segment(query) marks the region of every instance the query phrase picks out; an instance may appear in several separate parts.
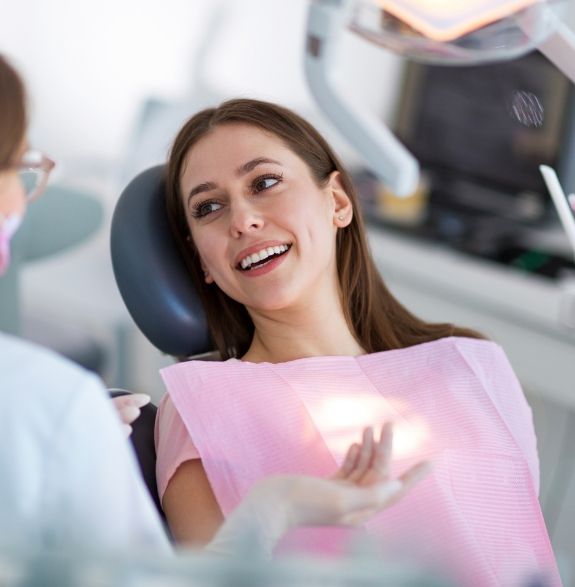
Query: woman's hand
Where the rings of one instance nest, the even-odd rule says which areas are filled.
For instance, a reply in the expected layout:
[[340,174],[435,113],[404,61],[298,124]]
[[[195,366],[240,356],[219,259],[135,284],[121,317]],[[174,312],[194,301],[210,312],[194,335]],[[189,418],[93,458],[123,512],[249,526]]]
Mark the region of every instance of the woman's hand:
[[111,398],[114,406],[119,416],[122,423],[122,427],[127,437],[131,436],[132,430],[131,424],[139,417],[141,412],[140,409],[149,403],[151,399],[149,395],[140,393],[132,393]]
[[270,554],[278,541],[289,529],[304,526],[339,525],[358,525],[368,520],[376,514],[399,500],[430,471],[430,464],[425,461],[418,463],[395,480],[390,477],[393,433],[391,424],[386,424],[382,428],[379,440],[375,442],[372,427],[364,430],[361,443],[350,447],[340,469],[329,479],[298,475],[283,475],[273,476],[256,483],[240,504],[228,517],[214,538],[205,548],[209,552],[224,555],[232,555],[245,538],[247,529],[251,529],[255,544],[262,554]]
[[391,478],[390,470],[392,453],[393,431],[391,424],[385,424],[381,430],[379,440],[375,441],[372,427],[364,429],[361,444],[353,444],[349,449],[340,468],[331,478],[325,479],[293,476],[286,497],[290,505],[291,526],[310,525],[358,525],[368,520],[380,511],[390,506],[402,498],[418,482],[427,475],[431,468],[430,463],[426,461],[419,462],[396,479]]

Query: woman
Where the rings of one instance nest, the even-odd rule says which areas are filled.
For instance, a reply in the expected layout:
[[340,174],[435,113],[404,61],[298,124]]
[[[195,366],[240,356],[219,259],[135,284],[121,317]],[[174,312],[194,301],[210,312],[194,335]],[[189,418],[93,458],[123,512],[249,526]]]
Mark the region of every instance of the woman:
[[[169,550],[168,541],[101,383],[95,376],[46,350],[0,333],[0,544],[23,545],[30,549],[43,546],[75,548],[96,551],[142,548]],[[329,479],[288,476],[267,479],[257,484],[207,548],[214,553],[231,553],[243,538],[246,527],[253,525],[261,550],[269,551],[287,528],[308,524],[354,523],[372,515],[400,498],[425,472],[425,465],[417,466],[399,479],[391,479],[387,467],[391,453],[392,429],[384,426],[378,443],[363,441],[352,450],[340,469]],[[0,56],[0,274],[9,269],[11,240],[26,211],[27,204],[42,193],[54,162],[36,151],[30,151],[26,144],[26,115],[24,87],[15,70]],[[142,397],[118,398],[116,407],[126,426],[137,417]],[[24,170],[33,183],[24,187],[20,174]]]
[[[476,586],[512,584],[528,574],[545,570],[557,582],[555,562],[537,500],[538,464],[530,411],[515,377],[501,349],[474,332],[447,324],[427,324],[409,313],[386,289],[370,256],[356,198],[348,173],[319,133],[296,114],[276,105],[252,100],[232,100],[191,117],[176,138],[169,158],[167,176],[167,209],[174,234],[203,302],[211,332],[224,363],[192,361],[162,371],[168,390],[157,419],[158,481],[163,507],[175,538],[184,543],[205,544],[254,482],[276,473],[323,475],[342,460],[350,431],[380,418],[395,420],[398,445],[394,470],[399,472],[421,458],[433,458],[435,471],[397,506],[376,516],[366,527],[385,542],[384,552],[394,557],[408,556],[449,571],[458,583]],[[280,548],[340,553],[344,539],[341,532],[311,529],[290,534]]]

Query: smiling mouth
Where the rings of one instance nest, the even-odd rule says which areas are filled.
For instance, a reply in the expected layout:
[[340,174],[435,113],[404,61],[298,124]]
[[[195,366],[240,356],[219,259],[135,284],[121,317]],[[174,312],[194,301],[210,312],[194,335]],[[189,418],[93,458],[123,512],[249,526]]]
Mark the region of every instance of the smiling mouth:
[[268,253],[265,258],[255,259],[252,257],[252,261],[242,262],[239,263],[236,268],[240,271],[244,272],[248,272],[253,269],[261,267],[267,264],[273,260],[282,256],[288,253],[292,246],[292,244],[285,244],[286,249],[279,252]]

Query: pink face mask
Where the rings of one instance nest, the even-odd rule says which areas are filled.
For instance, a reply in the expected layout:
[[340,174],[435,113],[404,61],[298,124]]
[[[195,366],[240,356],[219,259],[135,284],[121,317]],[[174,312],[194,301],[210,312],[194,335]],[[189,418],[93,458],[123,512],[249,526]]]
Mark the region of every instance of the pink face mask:
[[4,274],[7,270],[10,262],[10,242],[22,222],[22,216],[17,214],[13,214],[0,221],[0,276]]

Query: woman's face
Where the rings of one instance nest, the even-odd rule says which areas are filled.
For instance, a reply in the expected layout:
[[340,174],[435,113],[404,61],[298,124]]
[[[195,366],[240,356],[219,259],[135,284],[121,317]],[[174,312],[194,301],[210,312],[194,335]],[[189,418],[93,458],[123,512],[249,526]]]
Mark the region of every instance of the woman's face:
[[226,124],[215,128],[192,148],[186,157],[181,178],[181,191],[192,238],[199,253],[208,283],[215,282],[227,295],[251,309],[274,310],[285,308],[304,302],[307,295],[319,286],[337,288],[335,241],[337,228],[351,222],[351,204],[340,183],[338,172],[333,172],[324,188],[317,186],[307,165],[275,135],[245,124]]

